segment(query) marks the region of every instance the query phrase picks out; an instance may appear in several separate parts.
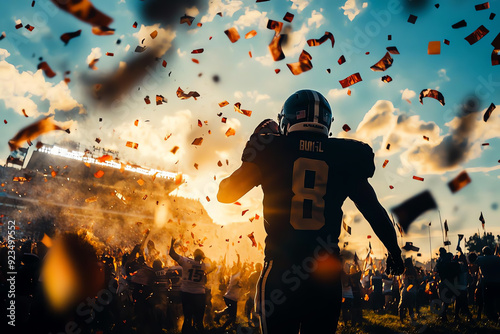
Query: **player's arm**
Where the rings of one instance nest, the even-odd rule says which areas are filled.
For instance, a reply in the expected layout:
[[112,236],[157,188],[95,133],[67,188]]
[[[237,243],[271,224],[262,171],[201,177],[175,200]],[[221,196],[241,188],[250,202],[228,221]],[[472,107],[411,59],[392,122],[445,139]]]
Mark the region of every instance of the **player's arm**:
[[[231,203],[238,200],[240,198],[253,188],[261,183],[262,174],[258,166],[253,159],[255,158],[255,154],[261,150],[262,146],[257,138],[261,135],[272,134],[279,134],[278,124],[270,119],[265,119],[258,125],[247,143],[242,156],[242,165],[231,175],[227,178],[221,181],[219,185],[219,190],[217,196],[219,202],[226,203]],[[259,145],[260,149],[255,147],[255,145]]]
[[398,245],[396,232],[386,211],[379,202],[374,190],[367,179],[359,179],[358,181],[354,182],[353,187],[349,195],[359,210],[370,224],[374,232],[387,249],[393,260],[396,260],[398,265],[402,264],[401,255],[401,251]]
[[218,201],[224,203],[231,203],[236,201],[253,188],[261,183],[261,173],[257,165],[250,162],[243,162],[241,166],[227,178],[220,182],[217,197]]
[[170,247],[169,254],[172,258],[174,260],[179,263],[179,261],[180,255],[176,253],[174,247],[175,240],[176,239],[172,238]]

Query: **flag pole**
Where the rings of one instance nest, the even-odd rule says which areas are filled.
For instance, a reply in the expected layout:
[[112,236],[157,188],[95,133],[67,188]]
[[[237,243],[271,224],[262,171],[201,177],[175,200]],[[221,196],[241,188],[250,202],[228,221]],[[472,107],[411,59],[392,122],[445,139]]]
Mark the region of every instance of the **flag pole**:
[[430,270],[431,272],[433,267],[432,258],[432,254],[431,237],[431,223],[430,221],[428,227],[429,239],[430,255]]
[[441,229],[442,231],[443,245],[445,241],[444,234],[442,219],[441,216],[440,211],[438,208],[438,214],[439,214]]

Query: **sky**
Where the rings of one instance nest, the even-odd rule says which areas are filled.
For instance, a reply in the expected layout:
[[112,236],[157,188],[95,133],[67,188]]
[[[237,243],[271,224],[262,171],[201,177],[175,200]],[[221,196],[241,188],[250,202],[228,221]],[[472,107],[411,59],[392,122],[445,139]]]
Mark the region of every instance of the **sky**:
[[[401,245],[408,241],[421,248],[423,260],[444,243],[439,219],[448,221],[451,250],[455,248],[458,232],[467,236],[482,230],[478,217],[483,212],[486,231],[500,235],[500,156],[499,152],[500,110],[494,110],[486,123],[482,116],[491,103],[500,104],[500,66],[492,66],[493,41],[500,31],[498,23],[500,4],[492,0],[488,9],[476,10],[475,5],[483,3],[466,1],[441,2],[394,0],[383,2],[351,0],[343,1],[312,0],[230,1],[226,0],[163,2],[156,0],[135,1],[129,0],[93,1],[94,6],[114,20],[109,25],[115,33],[106,35],[93,34],[91,25],[76,18],[47,0],[4,2],[0,30],[6,34],[0,42],[0,110],[4,121],[0,135],[0,157],[4,162],[10,153],[8,142],[20,129],[48,115],[71,132],[53,131],[38,138],[42,143],[63,145],[69,141],[81,143],[81,147],[97,146],[118,151],[120,159],[150,167],[184,174],[186,181],[174,194],[199,199],[217,224],[249,223],[248,218],[262,212],[262,190],[256,188],[243,197],[238,205],[217,203],[216,196],[218,182],[240,166],[243,147],[257,124],[267,117],[275,119],[287,97],[297,90],[306,88],[317,90],[329,100],[335,119],[331,128],[331,136],[361,140],[370,144],[375,152],[376,173],[370,181],[383,205],[388,211],[403,201],[425,190],[431,191],[439,207],[420,216],[400,241]],[[352,236],[342,232],[342,239],[352,251],[366,250],[370,240],[377,257],[385,252],[366,222],[348,199],[344,206],[344,220],[352,229]],[[269,20],[282,22],[284,60],[274,61],[268,46],[276,32],[266,27]],[[312,70],[296,75],[286,66],[298,61],[303,49],[311,55]],[[473,182],[453,194],[447,184],[465,169]],[[387,47],[396,47],[400,54],[391,54],[393,64],[382,72],[369,69],[386,55]],[[439,90],[444,98],[444,105],[429,96],[419,103],[419,93],[425,89]],[[481,26],[490,31],[472,46],[465,38]],[[344,89],[338,81],[358,72],[363,80]],[[329,39],[319,46],[309,46],[306,40],[322,38],[326,31],[334,36],[334,47]],[[41,61],[47,62],[56,75],[50,78],[36,68]],[[178,88],[199,93],[197,98],[179,99],[176,94]],[[60,38],[62,34],[80,30],[81,34],[64,45]],[[241,38],[233,43],[223,31],[235,27]],[[440,41],[440,54],[428,54],[428,43]],[[250,117],[236,112],[233,106],[238,102],[252,112]],[[194,17],[192,24],[180,23],[182,15]],[[138,149],[125,147],[127,140],[139,144]],[[164,96],[164,104],[155,105],[156,95]],[[283,20],[287,12],[294,15],[292,23]],[[467,23],[464,27],[451,28],[462,19]],[[193,139],[202,137],[200,146],[192,145]],[[257,33],[251,38],[244,38],[252,29]],[[393,79],[389,83],[380,79],[387,75]],[[414,23],[408,22],[410,15],[417,16]],[[345,123],[352,129],[347,132],[342,129]],[[340,65],[338,59],[343,55],[346,61]],[[229,127],[236,132],[226,137]],[[98,58],[92,69],[88,64]],[[429,223],[432,242],[429,246]]]

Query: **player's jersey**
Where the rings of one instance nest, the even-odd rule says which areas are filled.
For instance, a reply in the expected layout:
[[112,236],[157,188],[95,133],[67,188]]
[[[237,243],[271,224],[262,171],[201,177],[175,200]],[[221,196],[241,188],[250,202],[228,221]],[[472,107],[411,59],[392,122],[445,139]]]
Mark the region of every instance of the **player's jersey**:
[[181,256],[177,262],[182,266],[182,270],[181,291],[190,293],[195,294],[205,294],[206,272],[208,264],[199,262],[192,259]]
[[293,260],[313,256],[314,251],[321,243],[317,241],[320,236],[325,243],[338,243],[343,213],[340,207],[348,196],[354,182],[371,177],[374,173],[373,152],[369,145],[353,140],[331,138],[308,132],[300,131],[284,136],[269,134],[263,135],[253,134],[243,152],[242,161],[256,163],[262,175],[261,181],[264,194],[263,204],[264,208],[265,228],[267,233],[265,254],[267,260],[284,257]]

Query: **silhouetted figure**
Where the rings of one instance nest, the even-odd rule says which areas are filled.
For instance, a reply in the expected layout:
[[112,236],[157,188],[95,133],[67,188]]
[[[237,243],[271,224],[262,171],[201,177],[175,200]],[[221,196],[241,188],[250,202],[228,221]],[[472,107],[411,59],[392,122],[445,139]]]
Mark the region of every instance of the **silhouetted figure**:
[[[368,145],[358,141],[333,138],[328,138],[332,115],[329,103],[319,92],[311,90],[299,90],[286,100],[278,117],[280,126],[270,119],[261,122],[250,138],[242,154],[242,165],[230,176],[221,182],[219,187],[218,200],[224,203],[233,203],[255,186],[262,185],[265,228],[267,233],[265,252],[265,264],[259,284],[258,309],[261,316],[262,334],[289,333],[333,333],[336,329],[341,307],[342,294],[338,240],[342,219],[342,204],[347,197],[351,198],[369,222],[377,235],[387,248],[390,256],[391,269],[400,274],[403,268],[401,253],[392,223],[368,181],[374,172],[373,151]],[[269,303],[273,306],[271,313]]]

